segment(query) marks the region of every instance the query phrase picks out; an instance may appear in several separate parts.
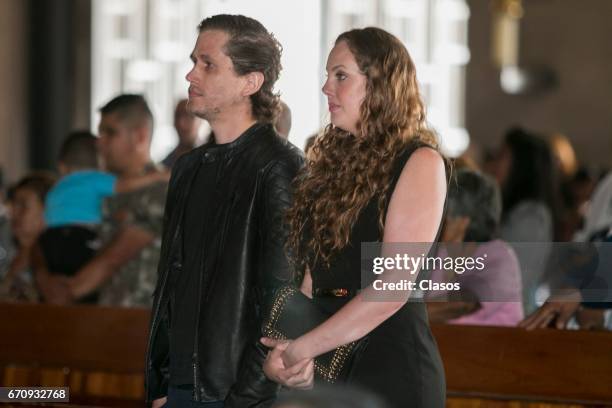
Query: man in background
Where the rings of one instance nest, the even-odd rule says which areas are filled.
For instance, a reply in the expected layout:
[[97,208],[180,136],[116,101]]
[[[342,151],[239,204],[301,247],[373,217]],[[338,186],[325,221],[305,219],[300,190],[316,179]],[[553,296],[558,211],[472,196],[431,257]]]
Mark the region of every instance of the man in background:
[[202,120],[187,110],[187,99],[181,99],[176,106],[174,116],[174,126],[176,130],[178,138],[178,145],[166,157],[162,162],[163,165],[169,169],[172,168],[177,159],[184,154],[190,151],[197,146],[198,138],[198,133]]

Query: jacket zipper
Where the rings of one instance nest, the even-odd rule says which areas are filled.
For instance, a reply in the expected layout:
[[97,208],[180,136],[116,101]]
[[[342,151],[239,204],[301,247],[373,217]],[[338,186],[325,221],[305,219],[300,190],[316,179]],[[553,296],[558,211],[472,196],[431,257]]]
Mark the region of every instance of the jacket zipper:
[[[153,348],[153,344],[154,334],[157,330],[159,322],[159,314],[163,299],[163,294],[169,273],[169,269],[168,267],[165,274],[164,274],[159,293],[159,301],[155,307],[151,329],[148,336],[147,359],[147,368],[149,372],[145,377],[145,390],[149,391],[149,374],[152,369],[151,352]],[[150,398],[147,394],[146,399]]]

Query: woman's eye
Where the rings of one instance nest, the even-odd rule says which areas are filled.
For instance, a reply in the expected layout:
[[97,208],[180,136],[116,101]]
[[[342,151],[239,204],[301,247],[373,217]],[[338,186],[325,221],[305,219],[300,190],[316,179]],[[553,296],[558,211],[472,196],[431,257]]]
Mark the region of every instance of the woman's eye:
[[346,79],[347,76],[343,73],[339,72],[340,73],[336,73],[336,78],[341,81],[345,79]]

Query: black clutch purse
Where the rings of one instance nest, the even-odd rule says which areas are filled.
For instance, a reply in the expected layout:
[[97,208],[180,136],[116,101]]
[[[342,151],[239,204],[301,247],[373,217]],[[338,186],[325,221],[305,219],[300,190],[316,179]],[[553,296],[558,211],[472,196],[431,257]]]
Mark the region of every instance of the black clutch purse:
[[[270,314],[264,325],[263,331],[265,336],[279,340],[294,339],[309,331],[328,319],[329,315],[318,307],[296,287],[290,286],[285,286],[277,290],[272,305]],[[315,374],[315,383],[330,383],[343,382],[349,379],[355,363],[367,343],[367,336],[357,341],[347,344],[315,358],[314,364]]]

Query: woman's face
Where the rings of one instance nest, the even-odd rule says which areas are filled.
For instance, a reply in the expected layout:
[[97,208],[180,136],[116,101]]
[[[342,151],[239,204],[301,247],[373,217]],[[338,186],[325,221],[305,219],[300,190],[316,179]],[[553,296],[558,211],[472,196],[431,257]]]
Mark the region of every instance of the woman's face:
[[11,224],[12,232],[20,245],[26,244],[34,241],[45,227],[44,218],[44,205],[40,200],[36,192],[27,188],[22,188],[17,190],[10,204],[11,216]]
[[503,187],[508,179],[511,170],[512,164],[512,154],[510,148],[504,144],[496,154],[494,158],[491,161],[486,167],[485,170],[495,178],[499,185],[499,186]]
[[329,55],[326,68],[327,74],[327,79],[322,89],[328,100],[328,106],[331,118],[331,122],[334,126],[349,132],[355,136],[357,132],[357,126],[360,116],[360,106],[366,94],[366,76],[361,72],[353,55],[345,41],[342,41],[334,46]]

